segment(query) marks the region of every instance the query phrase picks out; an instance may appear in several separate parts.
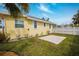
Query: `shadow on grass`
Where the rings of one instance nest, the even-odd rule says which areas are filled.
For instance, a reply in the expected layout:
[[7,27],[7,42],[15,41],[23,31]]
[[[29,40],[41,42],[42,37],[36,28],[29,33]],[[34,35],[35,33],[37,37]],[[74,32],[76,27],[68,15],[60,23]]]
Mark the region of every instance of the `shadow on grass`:
[[67,38],[63,40],[60,44],[56,45],[46,41],[40,40],[37,38],[33,38],[22,40],[16,42],[12,42],[8,43],[0,44],[0,51],[12,51],[17,53],[15,54],[18,54],[20,56],[24,55],[25,57],[26,55],[33,56],[31,55],[35,56],[33,55],[37,56],[41,55],[39,56],[78,56],[79,54],[79,36],[75,35],[71,35],[59,34],[55,34],[53,35],[63,36],[67,37]]
[[25,47],[26,45],[27,47],[27,41],[23,40],[18,41],[5,43],[0,44],[0,46],[2,45],[4,46],[0,47],[0,53],[1,52],[15,52],[18,56],[19,54],[19,56],[23,54],[20,54],[21,52]]
[[74,35],[76,36],[73,36],[72,41],[70,45],[70,50],[69,55],[72,56],[79,56],[79,36],[78,35]]
[[[79,35],[70,35],[66,34],[68,35],[64,34],[57,34],[59,33],[55,34],[54,32],[54,35],[63,36],[67,37],[63,42],[58,45],[59,49],[58,48],[57,53],[59,53],[59,55],[60,55],[63,56],[61,55],[66,56],[78,56],[79,54]],[[58,51],[58,50],[61,51],[60,54]]]

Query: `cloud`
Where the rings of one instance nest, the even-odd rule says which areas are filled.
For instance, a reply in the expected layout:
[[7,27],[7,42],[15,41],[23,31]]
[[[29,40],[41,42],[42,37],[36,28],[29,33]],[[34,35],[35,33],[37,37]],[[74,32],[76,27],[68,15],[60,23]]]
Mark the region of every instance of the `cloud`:
[[38,8],[42,11],[49,13],[53,13],[50,9],[43,4],[40,4],[40,6]]

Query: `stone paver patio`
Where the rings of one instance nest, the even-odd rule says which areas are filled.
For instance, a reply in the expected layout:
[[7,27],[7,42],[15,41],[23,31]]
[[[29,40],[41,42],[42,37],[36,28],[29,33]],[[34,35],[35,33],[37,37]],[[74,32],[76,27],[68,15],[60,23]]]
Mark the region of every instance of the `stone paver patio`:
[[60,36],[51,35],[47,36],[41,37],[39,39],[45,40],[51,42],[55,44],[58,44],[63,41],[66,37]]

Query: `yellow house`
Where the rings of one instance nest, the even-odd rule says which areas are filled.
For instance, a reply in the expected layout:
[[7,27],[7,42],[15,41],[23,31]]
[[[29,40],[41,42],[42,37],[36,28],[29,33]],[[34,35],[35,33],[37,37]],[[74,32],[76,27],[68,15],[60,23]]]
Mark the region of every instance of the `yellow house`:
[[3,26],[4,28],[4,32],[9,34],[12,40],[13,39],[19,37],[28,37],[26,36],[31,37],[38,35],[39,36],[46,35],[51,32],[52,32],[53,28],[53,23],[45,20],[43,20],[39,18],[28,16],[19,17],[18,19],[14,18],[7,14],[1,14],[0,12],[0,31],[2,31],[3,30]]

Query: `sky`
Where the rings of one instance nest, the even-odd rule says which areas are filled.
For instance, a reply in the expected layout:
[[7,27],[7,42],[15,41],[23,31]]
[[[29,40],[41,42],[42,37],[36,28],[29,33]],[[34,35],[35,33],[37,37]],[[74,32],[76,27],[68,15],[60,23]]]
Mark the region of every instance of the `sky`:
[[[72,22],[72,19],[73,15],[77,13],[77,10],[79,10],[79,4],[77,3],[30,3],[29,6],[29,13],[25,15],[35,16],[33,17],[43,18],[43,16],[46,20],[48,17],[50,21],[59,25],[62,24],[68,24]],[[0,3],[0,12],[2,12],[3,10],[4,13],[7,12]]]
[[30,8],[29,15],[30,15],[41,18],[43,18],[43,17],[47,19],[48,18],[50,18],[50,22],[51,21],[55,23],[60,25],[61,24],[68,24],[72,22],[72,18],[75,13],[76,15],[78,8],[79,10],[79,4],[75,3],[46,3],[42,4],[36,3],[38,4],[32,3],[31,2],[30,6],[29,10]]

